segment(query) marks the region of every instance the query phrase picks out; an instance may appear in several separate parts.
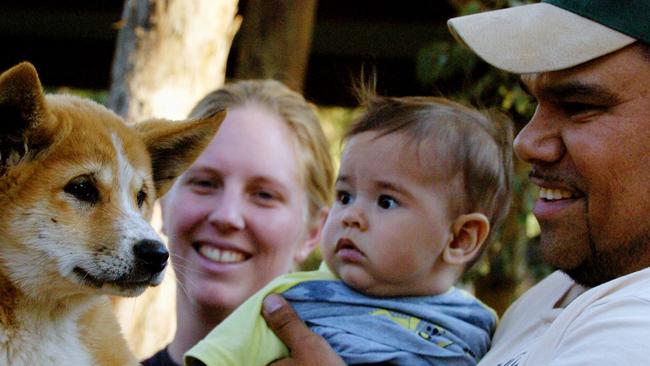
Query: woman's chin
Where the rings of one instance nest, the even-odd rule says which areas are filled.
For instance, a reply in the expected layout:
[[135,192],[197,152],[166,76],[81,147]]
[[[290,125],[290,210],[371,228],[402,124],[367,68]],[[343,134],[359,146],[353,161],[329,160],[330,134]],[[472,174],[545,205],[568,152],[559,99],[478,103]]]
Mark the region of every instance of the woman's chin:
[[202,307],[211,309],[215,311],[224,311],[229,313],[246,300],[249,297],[242,293],[241,283],[238,287],[234,285],[231,287],[220,283],[208,282],[204,281],[196,286],[190,291],[189,298],[194,299],[194,302]]

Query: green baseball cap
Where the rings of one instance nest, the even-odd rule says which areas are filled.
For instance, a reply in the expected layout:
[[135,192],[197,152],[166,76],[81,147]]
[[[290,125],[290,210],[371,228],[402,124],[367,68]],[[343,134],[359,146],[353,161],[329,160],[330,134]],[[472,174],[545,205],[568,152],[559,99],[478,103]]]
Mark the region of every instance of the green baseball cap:
[[529,73],[559,70],[569,68],[618,50],[637,41],[641,41],[650,44],[650,0],[545,0],[539,3],[525,5],[453,18],[448,21],[448,27],[453,35],[487,62],[498,68],[515,73]]

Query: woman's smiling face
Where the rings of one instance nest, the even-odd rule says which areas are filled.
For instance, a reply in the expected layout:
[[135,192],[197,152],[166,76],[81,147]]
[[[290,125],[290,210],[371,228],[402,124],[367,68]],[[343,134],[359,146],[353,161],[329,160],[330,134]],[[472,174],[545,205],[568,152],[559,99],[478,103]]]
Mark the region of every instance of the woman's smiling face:
[[178,295],[195,304],[223,310],[225,316],[273,278],[290,271],[296,262],[304,260],[311,249],[307,226],[307,195],[300,168],[295,139],[288,127],[278,115],[256,104],[247,103],[243,106],[230,109],[215,138],[190,169],[181,176],[163,202],[164,231],[168,235],[173,264],[180,284]]

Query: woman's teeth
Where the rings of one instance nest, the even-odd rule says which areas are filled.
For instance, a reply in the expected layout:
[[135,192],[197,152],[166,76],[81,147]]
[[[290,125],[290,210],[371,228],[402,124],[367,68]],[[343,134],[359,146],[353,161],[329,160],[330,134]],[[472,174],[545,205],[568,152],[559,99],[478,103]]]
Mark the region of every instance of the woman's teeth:
[[570,198],[572,197],[572,193],[569,191],[561,189],[540,188],[539,195],[540,198],[547,200],[556,200]]
[[199,251],[202,255],[215,262],[224,263],[235,263],[244,261],[245,257],[242,253],[230,250],[220,249],[206,245],[199,246]]

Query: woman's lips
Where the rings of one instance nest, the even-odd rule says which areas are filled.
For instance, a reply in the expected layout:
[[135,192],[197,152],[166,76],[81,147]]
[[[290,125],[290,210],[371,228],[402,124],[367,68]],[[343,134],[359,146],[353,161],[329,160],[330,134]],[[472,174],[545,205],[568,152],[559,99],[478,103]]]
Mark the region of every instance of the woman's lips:
[[209,260],[211,262],[219,264],[235,264],[243,262],[251,256],[251,255],[236,249],[227,248],[198,242],[194,244],[195,250],[205,259]]

